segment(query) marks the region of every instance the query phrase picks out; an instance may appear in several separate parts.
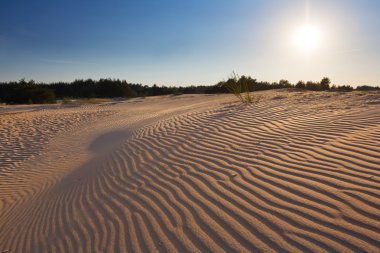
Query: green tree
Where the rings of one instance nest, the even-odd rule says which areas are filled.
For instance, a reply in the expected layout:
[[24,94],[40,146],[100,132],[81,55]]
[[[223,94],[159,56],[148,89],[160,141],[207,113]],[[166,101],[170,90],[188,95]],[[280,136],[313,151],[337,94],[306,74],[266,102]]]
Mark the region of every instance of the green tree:
[[321,81],[320,84],[321,90],[329,90],[330,88],[331,81],[330,80],[328,77],[324,77]]
[[288,80],[282,79],[279,81],[279,87],[282,88],[290,88],[291,86],[290,82]]
[[298,81],[295,87],[301,89],[305,89],[306,87],[306,85],[304,81]]

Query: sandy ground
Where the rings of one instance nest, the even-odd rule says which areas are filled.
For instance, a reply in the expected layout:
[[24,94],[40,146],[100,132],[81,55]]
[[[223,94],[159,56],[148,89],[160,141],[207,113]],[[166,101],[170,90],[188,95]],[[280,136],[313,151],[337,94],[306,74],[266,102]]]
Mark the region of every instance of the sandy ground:
[[231,95],[194,95],[166,96],[90,105],[50,106],[1,106],[0,111],[0,252],[281,252],[380,252],[380,93],[370,92],[336,93],[317,92],[268,91],[258,93],[259,103],[252,105],[241,105]]

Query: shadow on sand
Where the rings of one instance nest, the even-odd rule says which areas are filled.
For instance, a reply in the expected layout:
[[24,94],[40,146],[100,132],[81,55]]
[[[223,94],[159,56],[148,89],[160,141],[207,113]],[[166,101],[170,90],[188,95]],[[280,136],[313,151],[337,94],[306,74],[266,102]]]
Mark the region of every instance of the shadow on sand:
[[118,130],[120,131],[114,131],[103,134],[99,136],[92,141],[88,147],[88,150],[97,155],[107,154],[122,145],[123,141],[127,139],[130,134],[130,132],[126,130],[122,131]]

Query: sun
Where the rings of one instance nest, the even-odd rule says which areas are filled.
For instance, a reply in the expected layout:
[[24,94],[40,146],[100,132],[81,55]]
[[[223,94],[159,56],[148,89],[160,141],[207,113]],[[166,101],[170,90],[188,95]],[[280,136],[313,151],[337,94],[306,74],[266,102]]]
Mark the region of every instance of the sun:
[[300,27],[295,31],[294,36],[294,41],[297,47],[301,50],[307,51],[311,51],[315,49],[320,45],[321,39],[321,32],[319,28],[315,26],[306,24]]

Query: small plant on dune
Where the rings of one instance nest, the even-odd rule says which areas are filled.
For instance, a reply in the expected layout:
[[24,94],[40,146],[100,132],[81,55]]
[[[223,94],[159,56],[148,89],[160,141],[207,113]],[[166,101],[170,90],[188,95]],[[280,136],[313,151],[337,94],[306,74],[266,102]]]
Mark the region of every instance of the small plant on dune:
[[250,94],[248,82],[247,78],[243,76],[243,77],[240,78],[235,72],[233,72],[230,78],[225,82],[224,81],[224,85],[229,92],[234,95],[243,103],[253,103],[254,99],[253,95]]

